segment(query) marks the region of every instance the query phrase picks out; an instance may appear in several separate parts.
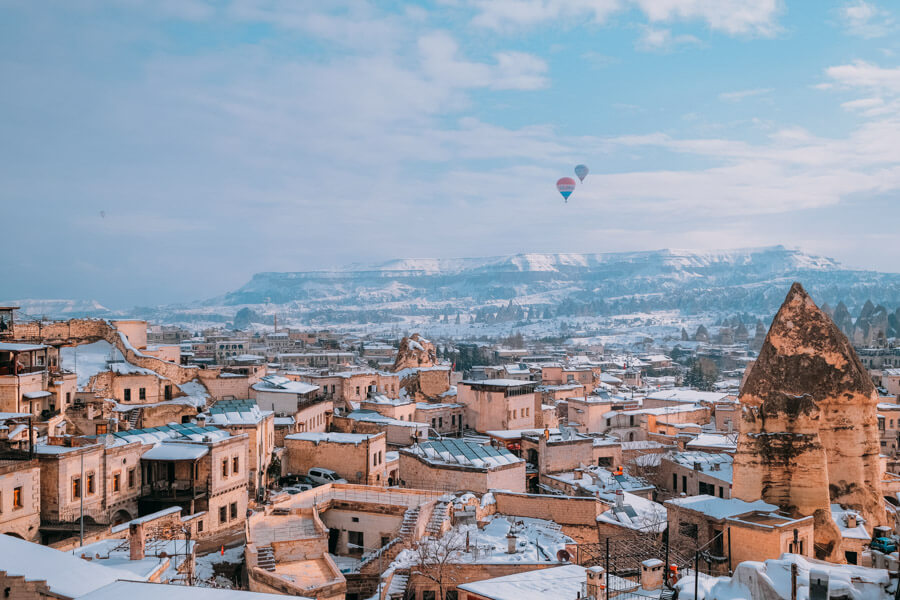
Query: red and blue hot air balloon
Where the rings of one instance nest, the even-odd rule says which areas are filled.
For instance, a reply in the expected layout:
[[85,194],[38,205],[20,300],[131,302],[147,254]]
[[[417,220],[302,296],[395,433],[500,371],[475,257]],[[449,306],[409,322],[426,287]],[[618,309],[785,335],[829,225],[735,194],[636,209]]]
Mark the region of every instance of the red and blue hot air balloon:
[[579,164],[574,168],[574,172],[582,183],[589,172],[589,168],[583,164]]
[[560,194],[562,195],[566,202],[568,198],[574,190],[576,186],[576,183],[574,179],[568,177],[564,177],[557,180],[556,186]]

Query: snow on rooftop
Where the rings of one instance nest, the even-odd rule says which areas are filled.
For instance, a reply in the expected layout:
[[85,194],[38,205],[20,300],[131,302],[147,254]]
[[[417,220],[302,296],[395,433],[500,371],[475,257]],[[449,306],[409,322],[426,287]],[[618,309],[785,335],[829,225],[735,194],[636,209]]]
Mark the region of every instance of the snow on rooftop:
[[737,444],[737,432],[730,434],[719,434],[701,433],[685,445],[686,449],[699,448],[714,448],[735,451]]
[[[284,600],[285,596],[273,594],[193,586],[173,585],[127,581],[119,581],[105,586],[77,599],[80,600],[158,600],[162,598],[169,600]],[[311,600],[303,597],[291,596],[300,600]]]
[[778,510],[777,506],[759,500],[748,502],[734,498],[725,499],[707,495],[698,495],[689,497],[677,498],[666,501],[666,503],[693,510],[717,519],[723,519],[754,511],[774,512]]
[[297,440],[310,441],[315,443],[326,442],[357,445],[382,434],[361,434],[349,433],[327,432],[305,432],[286,435],[284,440]]
[[188,443],[181,443],[173,441],[168,442],[159,444],[144,452],[141,458],[142,460],[161,461],[196,460],[209,453],[208,446]]
[[432,440],[420,443],[412,447],[403,449],[403,452],[417,455],[432,463],[467,466],[481,468],[487,468],[524,462],[505,448],[495,448],[489,445],[483,445],[468,440],[447,438],[440,440]]
[[[460,589],[490,600],[526,600],[573,599],[578,597],[584,592],[583,585],[587,578],[587,569],[581,565],[567,564],[567,565],[521,572],[509,575],[458,585]],[[636,591],[640,586],[636,583],[610,574],[609,579],[610,590],[620,594]]]
[[0,536],[0,556],[2,556],[2,569],[10,576],[23,576],[26,581],[46,581],[50,591],[63,597],[80,598],[92,591],[121,579],[134,579],[137,575],[128,571],[112,568],[86,561],[71,554],[26,541],[5,534]]
[[713,402],[718,402],[724,399],[729,394],[722,392],[708,392],[682,388],[678,389],[657,391],[646,396],[651,400],[661,400],[686,403]]
[[293,381],[285,377],[276,375],[268,375],[260,379],[262,380],[251,387],[257,391],[299,394],[308,394],[319,389],[319,386],[303,382]]

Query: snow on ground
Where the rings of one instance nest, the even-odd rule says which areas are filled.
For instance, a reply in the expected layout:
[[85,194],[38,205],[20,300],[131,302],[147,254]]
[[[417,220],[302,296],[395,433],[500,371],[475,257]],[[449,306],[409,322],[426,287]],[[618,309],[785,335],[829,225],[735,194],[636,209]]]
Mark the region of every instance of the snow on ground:
[[233,584],[229,578],[216,573],[217,567],[220,574],[224,568],[235,568],[244,561],[244,545],[242,544],[232,548],[226,548],[223,554],[219,551],[196,557],[194,575],[196,581],[202,586],[202,582],[214,581],[216,586],[231,588]]
[[93,343],[72,347],[62,347],[61,352],[61,364],[63,368],[76,371],[77,377],[77,383],[79,387],[86,386],[92,376],[107,369],[107,362],[111,357],[115,360],[124,360],[122,354],[106,341],[101,340]]

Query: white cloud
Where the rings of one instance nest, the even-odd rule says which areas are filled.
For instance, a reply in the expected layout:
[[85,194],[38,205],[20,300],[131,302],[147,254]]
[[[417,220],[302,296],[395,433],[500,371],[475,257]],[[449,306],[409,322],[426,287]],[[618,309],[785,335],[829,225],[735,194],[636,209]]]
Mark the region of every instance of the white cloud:
[[747,98],[766,95],[771,93],[775,90],[771,88],[758,88],[754,89],[751,89],[720,93],[718,96],[720,100],[732,102],[738,102]]
[[881,92],[889,94],[900,94],[900,67],[894,68],[885,68],[863,61],[859,60],[848,64],[834,66],[826,69],[825,73],[835,84],[845,88],[859,88],[874,92]]
[[749,35],[770,36],[778,32],[777,17],[781,11],[780,0],[471,0],[478,12],[472,21],[475,25],[501,31],[534,26],[544,22],[565,19],[573,22],[584,21],[603,23],[613,14],[636,7],[652,23],[671,23],[679,21],[698,21],[704,23],[712,30],[732,35]]
[[894,30],[895,26],[894,20],[890,13],[865,0],[854,0],[841,7],[839,13],[846,29],[850,34],[866,38],[873,38],[882,37]]
[[433,32],[419,38],[418,45],[424,72],[435,81],[453,88],[477,88],[482,87],[500,90],[510,89],[519,90],[535,90],[545,86],[547,66],[543,60],[533,55],[520,52],[499,52],[494,55],[496,64],[492,65],[465,60],[459,56],[459,45],[451,35],[445,32]]
[[478,12],[473,20],[473,24],[495,30],[510,30],[522,27],[530,27],[550,20],[566,19],[574,21],[588,20],[597,23],[603,23],[611,15],[623,7],[623,0],[472,0]]
[[668,29],[661,29],[647,26],[643,28],[642,34],[636,43],[636,48],[647,51],[664,51],[671,50],[679,46],[700,44],[700,40],[694,36],[685,34],[681,35],[675,35]]

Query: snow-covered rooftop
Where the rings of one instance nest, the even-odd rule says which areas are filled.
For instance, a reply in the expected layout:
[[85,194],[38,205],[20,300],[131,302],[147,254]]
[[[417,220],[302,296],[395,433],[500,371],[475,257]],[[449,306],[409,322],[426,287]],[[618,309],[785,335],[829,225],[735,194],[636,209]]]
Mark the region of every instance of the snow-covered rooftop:
[[412,447],[403,449],[402,451],[417,455],[432,463],[468,466],[468,467],[487,468],[516,463],[523,461],[505,448],[495,448],[489,445],[482,445],[476,442],[460,439],[447,438],[440,440],[433,440],[420,443]]

